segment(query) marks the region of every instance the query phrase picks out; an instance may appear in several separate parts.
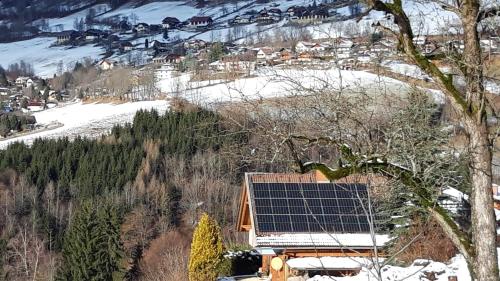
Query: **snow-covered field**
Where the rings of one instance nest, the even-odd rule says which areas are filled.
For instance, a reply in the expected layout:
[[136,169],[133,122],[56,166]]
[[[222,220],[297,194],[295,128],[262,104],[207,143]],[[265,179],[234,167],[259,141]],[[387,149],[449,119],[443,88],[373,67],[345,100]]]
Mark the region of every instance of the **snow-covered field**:
[[12,63],[17,63],[23,60],[33,64],[36,75],[43,77],[52,77],[57,70],[58,63],[62,61],[65,68],[68,67],[72,68],[77,61],[82,61],[85,57],[95,58],[105,51],[102,48],[89,45],[75,48],[67,47],[50,47],[57,40],[54,38],[40,37],[29,40],[0,44],[0,64],[5,68]]
[[[181,93],[180,96],[193,102],[208,105],[213,103],[242,101],[248,99],[254,99],[271,98],[305,94],[311,89],[317,89],[326,88],[332,91],[342,91],[346,93],[366,93],[374,95],[397,95],[410,90],[410,85],[392,78],[379,76],[363,71],[355,71],[341,70],[333,68],[319,70],[307,69],[263,69],[255,73],[256,77],[240,79],[227,83],[220,81],[213,81],[210,86],[207,81],[199,82],[189,82],[189,77],[185,75],[174,77],[166,78],[158,82],[158,86],[163,93]],[[442,99],[442,94],[438,91],[429,91],[439,103]]]
[[164,100],[151,101],[133,102],[119,104],[99,103],[84,104],[80,102],[69,104],[39,112],[33,114],[37,120],[38,124],[48,125],[47,124],[61,123],[63,126],[54,129],[34,133],[0,141],[0,149],[4,148],[9,144],[16,141],[23,141],[28,144],[32,143],[35,138],[47,138],[68,137],[72,139],[78,136],[93,137],[97,137],[107,132],[116,124],[123,124],[127,122],[131,122],[136,112],[141,109],[156,109],[162,113],[168,108],[168,102]]
[[[417,281],[428,280],[425,275],[426,272],[435,272],[435,281],[448,281],[448,276],[457,276],[459,281],[469,281],[471,280],[465,260],[462,256],[459,255],[451,260],[449,264],[447,264],[425,260],[416,260],[410,267],[386,266],[382,268],[382,280],[387,281],[405,280],[406,281]],[[376,271],[365,268],[360,269],[362,270],[358,275],[349,277],[337,277],[323,276],[316,276],[309,279],[306,281],[330,281],[334,280],[339,281],[358,281],[379,280],[375,278]]]

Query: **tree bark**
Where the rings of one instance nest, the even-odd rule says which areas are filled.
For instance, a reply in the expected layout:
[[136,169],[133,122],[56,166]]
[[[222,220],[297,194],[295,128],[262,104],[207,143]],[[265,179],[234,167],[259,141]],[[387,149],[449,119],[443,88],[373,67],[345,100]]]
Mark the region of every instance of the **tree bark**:
[[472,189],[471,194],[472,239],[475,250],[474,260],[475,278],[478,280],[499,280],[499,276],[497,262],[495,216],[493,208],[491,173],[491,151],[489,147],[488,136],[488,132],[485,124],[476,124],[474,120],[468,120],[465,125],[466,129],[469,133],[469,152],[471,156],[470,161],[471,185]]

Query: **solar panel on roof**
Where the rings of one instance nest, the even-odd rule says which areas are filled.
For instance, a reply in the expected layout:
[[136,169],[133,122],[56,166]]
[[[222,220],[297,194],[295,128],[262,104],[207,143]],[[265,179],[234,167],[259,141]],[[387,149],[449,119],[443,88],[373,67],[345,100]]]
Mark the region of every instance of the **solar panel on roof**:
[[370,231],[369,222],[365,211],[367,207],[367,187],[363,184],[306,183],[253,183],[252,195],[256,214],[256,222],[257,230],[261,232],[309,232],[366,233]]

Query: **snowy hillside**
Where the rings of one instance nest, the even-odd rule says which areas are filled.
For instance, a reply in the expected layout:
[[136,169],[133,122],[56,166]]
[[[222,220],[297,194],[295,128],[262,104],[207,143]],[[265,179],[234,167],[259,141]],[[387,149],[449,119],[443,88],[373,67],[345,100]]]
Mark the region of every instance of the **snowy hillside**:
[[[169,38],[182,39],[196,38],[206,40],[226,41],[228,32],[234,31],[234,27],[228,26],[228,20],[250,11],[258,11],[264,8],[271,8],[270,4],[258,4],[254,1],[246,0],[230,4],[198,8],[194,7],[190,1],[158,1],[137,7],[127,4],[113,11],[108,4],[99,4],[65,17],[47,19],[48,27],[51,32],[73,29],[73,24],[76,20],[84,18],[91,8],[96,14],[96,19],[123,18],[134,18],[134,23],[143,22],[150,24],[161,24],[162,19],[169,16],[184,21],[195,15],[211,16],[214,20],[214,27],[209,31],[185,30],[172,30]],[[0,64],[5,67],[9,64],[21,60],[32,62],[37,74],[43,77],[52,76],[56,71],[56,66],[61,59],[69,67],[76,62],[88,57],[96,60],[102,58],[104,51],[102,47],[95,47],[89,44],[75,48],[49,47],[57,40],[53,37],[39,37],[34,39],[12,43],[0,44]],[[435,5],[417,3],[413,1],[403,1],[413,23],[416,34],[429,34],[438,33],[456,20],[452,13],[443,10]],[[342,22],[327,23],[317,26],[309,26],[308,28],[315,38],[319,38],[345,36],[351,26],[355,24],[361,33],[371,28],[371,24],[380,21],[389,25],[391,21],[386,19],[384,14],[379,12],[371,12],[365,19],[357,23],[353,19]],[[293,5],[310,5],[313,1],[308,0],[279,0],[271,2],[282,11]],[[271,35],[275,28],[286,24],[285,20],[262,28]],[[257,28],[256,24],[250,24],[243,27],[245,31],[251,34],[256,32]],[[337,13],[346,16],[350,15],[348,7],[338,8]],[[151,40],[163,40],[162,34],[147,37]],[[144,38],[133,41],[134,46],[144,42]],[[96,24],[93,28],[106,29],[110,28]],[[123,38],[127,39],[130,35],[125,34]]]
[[97,137],[104,134],[117,124],[123,124],[127,122],[132,122],[134,116],[137,111],[141,109],[149,110],[155,109],[162,113],[168,108],[168,103],[162,99],[157,101],[132,102],[120,104],[100,104],[98,103],[84,104],[80,102],[58,107],[33,114],[40,125],[53,125],[58,127],[54,129],[37,132],[30,134],[0,141],[0,149],[5,148],[9,144],[16,141],[22,141],[28,144],[32,143],[35,138],[49,138],[68,137],[72,139],[78,136],[87,137]]
[[[236,102],[249,99],[273,98],[300,94],[303,89],[320,89],[326,86],[332,90],[341,91],[345,93],[359,93],[368,92],[374,95],[397,95],[407,92],[410,87],[407,83],[394,79],[377,75],[363,71],[356,71],[340,70],[336,68],[329,68],[320,70],[307,70],[263,69],[255,73],[256,77],[240,79],[227,83],[223,81],[216,81],[190,82],[188,75],[166,78],[158,82],[158,87],[165,93],[183,92],[181,96],[193,102],[208,105],[221,102]],[[437,102],[443,102],[443,96],[440,91],[429,91]],[[299,84],[302,88],[298,89]]]
[[0,64],[5,67],[12,63],[18,62],[22,60],[33,64],[35,72],[38,76],[45,77],[51,77],[57,70],[57,66],[60,61],[62,61],[65,67],[71,67],[78,61],[82,61],[85,57],[95,58],[99,57],[104,52],[103,48],[86,45],[88,46],[72,47],[60,47],[50,46],[55,42],[55,38],[42,37],[34,39],[10,43],[0,44]]

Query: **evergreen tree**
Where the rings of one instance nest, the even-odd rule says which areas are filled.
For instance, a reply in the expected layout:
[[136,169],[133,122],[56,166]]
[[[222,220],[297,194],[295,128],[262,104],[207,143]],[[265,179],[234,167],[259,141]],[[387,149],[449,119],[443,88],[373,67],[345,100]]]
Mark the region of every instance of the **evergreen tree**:
[[101,205],[88,202],[84,202],[76,214],[74,219],[65,238],[63,249],[63,262],[58,275],[58,280],[87,281],[91,281],[112,280],[119,270],[119,263],[122,256],[120,237],[120,221],[117,209],[109,205]]
[[211,218],[208,214],[204,213],[201,218],[194,232],[191,247],[189,266],[189,281],[213,281],[218,277],[220,273],[224,273],[226,263],[223,255],[225,251],[224,245],[223,244],[221,231],[216,221]]
[[224,54],[224,48],[222,44],[223,43],[217,42],[213,44],[212,45],[210,49],[209,56],[210,63],[218,60],[221,59]]

